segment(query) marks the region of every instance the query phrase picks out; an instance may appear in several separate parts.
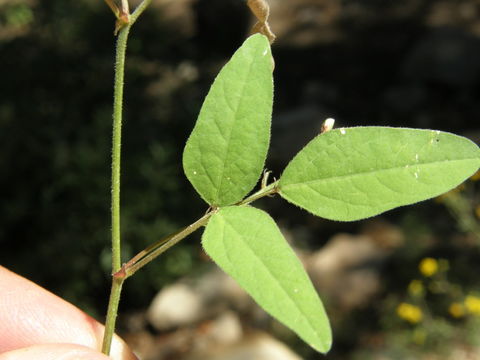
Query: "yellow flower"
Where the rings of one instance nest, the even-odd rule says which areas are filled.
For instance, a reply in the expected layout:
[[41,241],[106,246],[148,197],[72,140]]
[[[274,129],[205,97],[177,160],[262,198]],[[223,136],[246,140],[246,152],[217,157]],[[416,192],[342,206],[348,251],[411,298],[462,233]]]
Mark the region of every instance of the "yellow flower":
[[460,318],[464,316],[465,314],[465,309],[462,303],[457,302],[453,302],[449,307],[448,311],[451,316],[455,318]]
[[412,280],[408,286],[408,291],[410,295],[415,296],[420,296],[424,294],[424,288],[423,283],[419,280]]
[[422,274],[427,277],[433,276],[434,274],[438,272],[438,268],[439,268],[437,260],[429,257],[423,259],[422,260],[419,265],[419,269]]
[[472,295],[469,295],[465,298],[464,302],[465,306],[468,311],[469,312],[475,315],[480,315],[480,298],[476,296]]
[[421,321],[423,317],[423,315],[422,310],[418,307],[414,305],[406,303],[403,303],[399,304],[396,310],[398,316],[403,319],[413,324],[415,324]]

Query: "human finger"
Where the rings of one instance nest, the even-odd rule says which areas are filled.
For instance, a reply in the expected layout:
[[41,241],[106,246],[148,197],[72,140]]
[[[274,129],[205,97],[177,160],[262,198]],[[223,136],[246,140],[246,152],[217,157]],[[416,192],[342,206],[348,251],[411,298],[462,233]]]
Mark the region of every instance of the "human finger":
[[109,357],[95,350],[84,346],[72,344],[43,344],[18,349],[6,352],[0,354],[0,360],[33,360],[31,359],[40,360],[112,360]]
[[[82,345],[96,350],[100,350],[104,330],[104,326],[74,306],[30,281],[0,266],[0,353],[37,344],[58,343],[66,343]],[[126,345],[119,337],[115,336],[112,344],[111,357],[120,360],[131,360],[136,358]]]

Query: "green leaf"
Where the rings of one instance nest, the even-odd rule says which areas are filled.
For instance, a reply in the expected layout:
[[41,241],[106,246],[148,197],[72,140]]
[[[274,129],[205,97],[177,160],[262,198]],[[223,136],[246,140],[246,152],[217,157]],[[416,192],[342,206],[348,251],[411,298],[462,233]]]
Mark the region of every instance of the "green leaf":
[[480,150],[477,145],[465,138],[441,131],[377,127],[357,127],[334,130],[318,136],[296,155],[286,168],[279,181],[279,190],[282,197],[318,216],[333,220],[350,221],[369,217],[397,207],[421,201],[441,194],[460,184],[480,167]]
[[187,142],[183,156],[183,164],[186,175],[196,190],[208,204],[215,206],[225,206],[240,201],[254,187],[262,172],[269,145],[273,94],[273,61],[268,40],[263,35],[257,34],[248,38],[221,71],[215,80],[204,102],[196,124]]
[[211,257],[225,272],[231,276],[253,297],[255,301],[269,313],[290,328],[315,349],[324,353],[331,349],[331,331],[326,313],[320,299],[302,265],[284,238],[273,220],[267,213],[252,207],[235,206],[223,208],[213,215],[208,224],[202,238],[203,245],[206,251]]

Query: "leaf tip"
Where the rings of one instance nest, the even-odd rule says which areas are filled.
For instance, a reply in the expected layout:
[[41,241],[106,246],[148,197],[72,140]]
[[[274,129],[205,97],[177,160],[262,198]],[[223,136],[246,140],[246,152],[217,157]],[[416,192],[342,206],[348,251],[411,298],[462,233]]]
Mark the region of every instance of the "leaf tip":
[[307,342],[308,345],[316,351],[322,354],[326,354],[331,350],[332,346],[332,333],[330,327],[328,327],[328,331],[325,335],[323,333],[321,337],[318,333],[318,339],[314,342]]

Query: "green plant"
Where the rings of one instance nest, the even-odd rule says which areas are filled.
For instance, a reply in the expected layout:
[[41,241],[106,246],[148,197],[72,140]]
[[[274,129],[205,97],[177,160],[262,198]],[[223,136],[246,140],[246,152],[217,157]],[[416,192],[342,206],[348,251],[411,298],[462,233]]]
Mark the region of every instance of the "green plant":
[[[257,199],[278,194],[288,201],[318,216],[339,221],[353,221],[373,216],[388,210],[434,197],[458,185],[480,167],[480,148],[470,140],[441,131],[378,127],[344,128],[322,132],[294,157],[278,180],[269,182],[269,172],[263,169],[270,142],[270,127],[273,99],[273,60],[269,44],[274,38],[268,26],[268,7],[264,1],[249,0],[248,4],[259,21],[254,28],[258,33],[249,37],[217,76],[205,100],[196,124],[184,149],[183,166],[187,177],[209,207],[205,215],[185,228],[153,244],[121,266],[120,256],[120,149],[124,59],[129,30],[150,1],[146,0],[130,15],[127,1],[123,0],[120,6],[106,0],[118,18],[116,28],[118,36],[114,100],[114,125],[112,171],[112,220],[113,278],[103,350],[108,355],[123,281],[145,265],[193,232],[205,226],[202,242],[204,249],[223,270],[230,275],[268,312],[289,327],[316,350],[325,354],[331,347],[331,329],[323,305],[300,262],[285,240],[272,218],[265,212],[249,205]],[[263,174],[259,191],[248,196]]]

